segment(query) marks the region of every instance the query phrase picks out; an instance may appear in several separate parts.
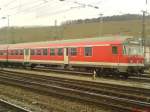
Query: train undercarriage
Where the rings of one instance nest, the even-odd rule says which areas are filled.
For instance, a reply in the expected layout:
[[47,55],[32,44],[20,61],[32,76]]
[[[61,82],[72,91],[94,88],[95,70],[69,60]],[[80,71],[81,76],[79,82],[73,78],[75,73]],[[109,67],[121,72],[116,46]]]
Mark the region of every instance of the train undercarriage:
[[20,67],[25,68],[29,67],[27,68],[33,69],[39,66],[40,66],[48,68],[49,67],[54,69],[65,70],[75,71],[91,73],[92,75],[92,73],[97,76],[99,77],[104,76],[120,77],[127,78],[130,76],[141,76],[144,72],[144,67],[134,66],[122,67],[124,66],[120,67],[121,66],[116,67],[100,66],[84,66],[63,64],[45,64],[29,63],[22,63],[12,62],[14,63],[8,62],[4,62],[2,63],[1,61],[0,66],[3,67],[18,67],[16,68]]

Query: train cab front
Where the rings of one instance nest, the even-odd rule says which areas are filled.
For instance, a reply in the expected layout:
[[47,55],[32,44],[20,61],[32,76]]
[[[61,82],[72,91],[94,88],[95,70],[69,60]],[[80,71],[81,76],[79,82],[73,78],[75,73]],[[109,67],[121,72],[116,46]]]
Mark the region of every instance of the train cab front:
[[127,71],[131,73],[142,73],[144,69],[144,55],[143,48],[141,44],[141,40],[140,42],[137,38],[136,40],[131,40],[125,43],[124,42],[123,49],[124,53],[126,56],[127,61],[128,63],[128,67]]

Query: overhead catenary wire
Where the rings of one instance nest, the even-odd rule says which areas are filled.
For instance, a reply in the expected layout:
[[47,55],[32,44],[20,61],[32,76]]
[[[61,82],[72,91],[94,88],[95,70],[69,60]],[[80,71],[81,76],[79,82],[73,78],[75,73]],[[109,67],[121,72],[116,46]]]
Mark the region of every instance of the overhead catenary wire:
[[[76,8],[71,7],[67,9],[66,9],[53,12],[49,12],[45,13],[48,14],[52,16],[53,15],[55,15],[68,12],[75,9]],[[39,17],[38,15],[37,17]]]
[[[39,9],[43,7],[47,4],[49,3],[41,3],[36,5],[35,5],[31,7],[24,9],[19,12],[17,12],[14,14],[12,15],[17,15],[18,13],[22,13],[30,10],[35,11],[33,10],[37,11],[37,9]],[[70,8],[66,9],[60,10],[53,12],[46,12],[45,10],[46,15],[47,14],[53,15],[65,12],[70,11]],[[52,7],[55,8],[55,6]],[[38,16],[37,15],[37,17],[38,17]]]
[[[19,8],[20,5],[17,5],[18,6],[12,7],[12,8],[9,8],[10,11],[15,10],[16,9],[16,11],[13,12],[11,12],[11,14],[8,15],[15,16],[16,15],[24,12],[27,12],[30,9],[34,8],[35,7],[39,6],[43,4],[46,3],[45,1],[42,0],[40,0],[40,2],[37,2],[37,0],[35,0],[31,2],[26,2],[27,3],[21,4],[21,7]],[[18,8],[20,9],[18,10]],[[8,10],[8,9],[7,9]],[[8,12],[9,12],[9,11]]]
[[23,9],[24,8],[22,8],[14,13],[13,15],[20,14],[18,13],[23,13],[33,9],[38,6],[40,6],[45,3],[36,3],[36,4],[29,6]]
[[[47,3],[48,4],[52,5],[51,2],[47,1],[46,1],[39,3],[35,2],[35,1],[33,2],[38,4],[34,4],[33,6],[33,3],[30,7],[31,2],[26,4],[23,4],[22,6],[24,5],[24,7],[19,8],[21,9],[15,12],[16,13],[12,13],[9,15],[13,16],[16,15],[20,13],[26,12],[30,10],[36,10],[36,9],[44,7]],[[63,9],[58,11],[52,12],[50,12],[50,14],[55,15],[55,12],[57,14],[69,11],[70,9],[71,8],[67,9]],[[18,6],[11,8],[11,10],[18,8]],[[54,6],[53,8],[55,8]],[[36,1],[37,1],[38,0],[36,0]],[[23,8],[24,8],[24,9],[23,10]]]
[[[77,6],[73,6],[68,8],[69,9],[65,9],[53,12],[48,12],[45,14],[51,15],[55,15],[63,13],[68,12],[75,9],[80,8],[91,7],[97,9],[98,9],[98,7],[93,5],[81,3],[70,1],[69,2],[73,4],[77,4]],[[37,15],[37,17],[38,17],[38,16]]]
[[[48,0],[41,0],[39,1],[42,1],[42,3],[37,4],[35,3],[39,3],[37,2],[40,0],[38,0],[38,1],[36,0],[32,2],[29,2],[22,4],[17,5],[17,6],[6,9],[7,10],[11,10],[7,12],[13,12],[11,11],[16,9],[17,10],[18,8],[18,11],[14,12],[16,13],[10,14],[8,15],[13,15],[11,16],[18,14],[18,13],[22,13],[26,11],[27,9],[27,11],[30,10],[34,10],[34,8],[37,9],[39,5],[39,8],[41,5],[41,9],[44,5],[42,4],[46,3],[50,3],[50,1]],[[83,5],[85,4],[83,3],[79,3],[75,1],[70,1],[70,3],[71,3],[83,6],[93,7],[98,8],[98,7],[88,4]],[[62,12],[60,13],[64,12],[65,14],[65,10],[68,10],[66,12],[69,10],[67,9],[62,9],[64,10],[56,11],[56,14],[58,14],[58,12]],[[34,4],[36,4],[37,5],[32,5]],[[54,14],[53,11],[52,14]],[[80,6],[79,8],[81,8]]]
[[91,7],[96,9],[100,8],[99,7],[89,4],[80,3],[76,1],[67,1],[68,4],[68,2],[71,3],[75,5],[76,4],[78,6],[73,6],[68,9],[64,9],[59,11],[52,12],[48,12],[45,14],[56,15],[62,13],[64,13],[70,11],[74,9],[80,8]]
[[[37,12],[42,9],[44,13],[48,14],[45,16],[59,15],[57,14],[65,13],[71,11],[75,9],[82,8],[99,8],[97,7],[91,4],[93,4],[94,3],[88,4],[84,3],[80,3],[74,0],[75,1],[68,1],[66,2],[62,4],[69,3],[68,2],[71,3],[68,8],[62,9],[64,8],[56,10],[52,12],[52,10],[46,10],[44,9],[45,5],[54,6],[53,8],[55,8],[54,3],[57,3],[58,5],[60,4],[62,3],[60,1],[59,4],[58,3],[59,0],[55,1],[57,0],[34,0],[34,1],[22,3],[19,3],[19,6],[17,3],[17,6],[7,8],[6,10],[10,10],[10,11],[9,15],[12,16],[16,16],[17,14],[24,13],[30,13],[28,12],[33,13],[31,12],[35,13],[39,13]],[[37,16],[35,17],[39,17],[41,16]],[[6,15],[8,15],[7,13]],[[15,11],[12,11],[13,10]]]
[[96,5],[103,3],[105,1],[105,2],[109,0],[99,0],[101,1],[95,2],[92,4],[98,4]]
[[[39,1],[40,0],[35,0],[31,2],[27,2],[23,4],[21,4],[17,5],[17,6],[9,8],[6,10],[11,10],[18,9],[19,6],[20,8],[20,5],[21,5],[21,9],[22,8],[25,7],[30,6],[39,2],[42,2],[41,0]],[[43,3],[44,3],[45,2],[43,2]]]
[[16,2],[18,0],[11,0],[11,1],[6,3],[6,4],[3,5],[5,8]]
[[[49,1],[47,0],[34,0],[34,1],[22,3],[20,1],[19,4],[15,3],[18,5],[11,7],[6,8],[8,7],[4,7],[2,8],[3,12],[8,12],[19,9],[19,10],[26,7],[31,6],[34,4],[41,3],[42,2],[43,3],[47,3]],[[18,1],[16,0],[13,2]]]

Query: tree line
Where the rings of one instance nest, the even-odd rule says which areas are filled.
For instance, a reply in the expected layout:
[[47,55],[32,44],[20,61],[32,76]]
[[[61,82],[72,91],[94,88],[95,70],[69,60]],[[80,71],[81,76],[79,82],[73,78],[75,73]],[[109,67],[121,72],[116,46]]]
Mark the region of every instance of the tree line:
[[[102,17],[104,22],[107,21],[119,21],[134,20],[142,20],[142,15],[136,14],[125,14],[123,15],[118,15],[110,16]],[[100,22],[101,21],[101,17],[97,17],[99,18],[85,19],[71,20],[66,21],[63,23],[61,24],[63,25],[78,24],[87,23]],[[148,15],[147,17],[146,15],[146,19],[150,19],[150,15]]]

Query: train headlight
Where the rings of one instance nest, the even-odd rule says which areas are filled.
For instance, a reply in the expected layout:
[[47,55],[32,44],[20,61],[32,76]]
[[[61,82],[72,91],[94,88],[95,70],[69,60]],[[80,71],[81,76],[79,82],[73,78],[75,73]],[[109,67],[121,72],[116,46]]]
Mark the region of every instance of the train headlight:
[[133,60],[128,61],[131,63],[133,63]]

